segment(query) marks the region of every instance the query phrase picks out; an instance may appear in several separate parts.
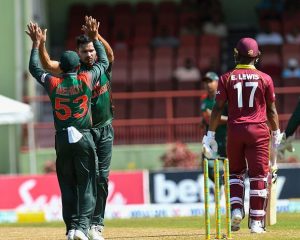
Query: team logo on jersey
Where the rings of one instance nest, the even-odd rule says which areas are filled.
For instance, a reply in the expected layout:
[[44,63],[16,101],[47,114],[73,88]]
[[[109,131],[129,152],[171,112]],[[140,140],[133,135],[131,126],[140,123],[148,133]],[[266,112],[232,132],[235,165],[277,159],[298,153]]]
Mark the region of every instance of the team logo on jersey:
[[216,93],[218,96],[220,93],[219,89]]
[[100,85],[96,87],[94,87],[93,92],[92,98],[94,98],[103,94],[108,91],[108,87],[107,82],[105,85],[101,86]]

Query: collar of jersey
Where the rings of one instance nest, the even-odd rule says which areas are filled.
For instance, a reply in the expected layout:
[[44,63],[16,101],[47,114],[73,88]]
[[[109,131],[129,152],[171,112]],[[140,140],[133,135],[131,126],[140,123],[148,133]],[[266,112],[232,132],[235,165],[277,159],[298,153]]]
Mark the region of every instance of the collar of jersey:
[[239,64],[234,68],[239,69],[256,69],[254,65],[243,64]]
[[64,73],[61,75],[66,77],[69,76],[77,76],[77,73],[75,72],[69,72],[68,73]]

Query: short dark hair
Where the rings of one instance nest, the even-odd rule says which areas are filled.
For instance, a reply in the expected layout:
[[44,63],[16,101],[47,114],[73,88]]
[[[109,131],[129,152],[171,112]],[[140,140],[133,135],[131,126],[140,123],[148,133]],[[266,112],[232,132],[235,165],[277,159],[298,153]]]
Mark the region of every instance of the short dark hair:
[[93,42],[85,35],[81,35],[77,37],[76,38],[76,43],[78,49],[81,45],[89,44],[87,43]]
[[60,62],[60,67],[63,71],[64,73],[71,72],[76,72],[76,69],[80,63],[80,61],[79,57],[77,53],[73,51],[66,51],[61,55]]

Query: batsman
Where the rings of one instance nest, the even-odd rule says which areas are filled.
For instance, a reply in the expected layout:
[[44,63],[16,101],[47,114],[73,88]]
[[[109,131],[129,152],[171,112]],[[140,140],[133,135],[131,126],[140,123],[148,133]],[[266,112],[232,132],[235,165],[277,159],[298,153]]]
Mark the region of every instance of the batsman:
[[215,132],[224,108],[225,104],[228,103],[228,123],[227,152],[229,161],[230,183],[230,188],[231,220],[232,231],[238,231],[242,220],[245,216],[244,204],[245,176],[248,175],[250,183],[250,204],[248,225],[251,233],[261,234],[265,232],[265,219],[268,196],[268,179],[270,172],[269,158],[270,132],[267,122],[269,122],[271,130],[271,152],[275,152],[280,143],[282,136],[280,132],[279,125],[278,116],[275,104],[275,98],[274,87],[272,79],[269,75],[256,69],[255,64],[257,63],[261,53],[255,40],[251,38],[242,38],[238,42],[234,51],[234,55],[236,64],[235,68],[222,75],[219,82],[216,97],[216,102],[212,110],[209,128],[206,135],[203,139],[203,144],[205,149],[212,154],[216,153],[218,147],[215,138]]

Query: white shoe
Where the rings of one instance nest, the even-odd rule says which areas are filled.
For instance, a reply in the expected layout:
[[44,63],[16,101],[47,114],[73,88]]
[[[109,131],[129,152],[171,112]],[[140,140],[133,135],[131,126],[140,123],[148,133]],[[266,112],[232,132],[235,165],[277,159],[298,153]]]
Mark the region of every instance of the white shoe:
[[243,218],[243,215],[241,209],[237,208],[233,210],[231,214],[231,231],[236,231],[240,230],[240,224]]
[[88,237],[80,230],[76,230],[74,236],[74,240],[88,240]]
[[69,229],[67,236],[67,240],[74,240],[75,229],[71,229],[70,231]]
[[250,224],[251,232],[252,233],[256,233],[260,234],[261,233],[265,233],[265,229],[263,228],[262,223],[260,220],[251,220],[251,226]]
[[102,235],[103,229],[104,227],[100,225],[92,225],[89,231],[88,237],[89,235],[89,240],[104,240],[103,236]]

